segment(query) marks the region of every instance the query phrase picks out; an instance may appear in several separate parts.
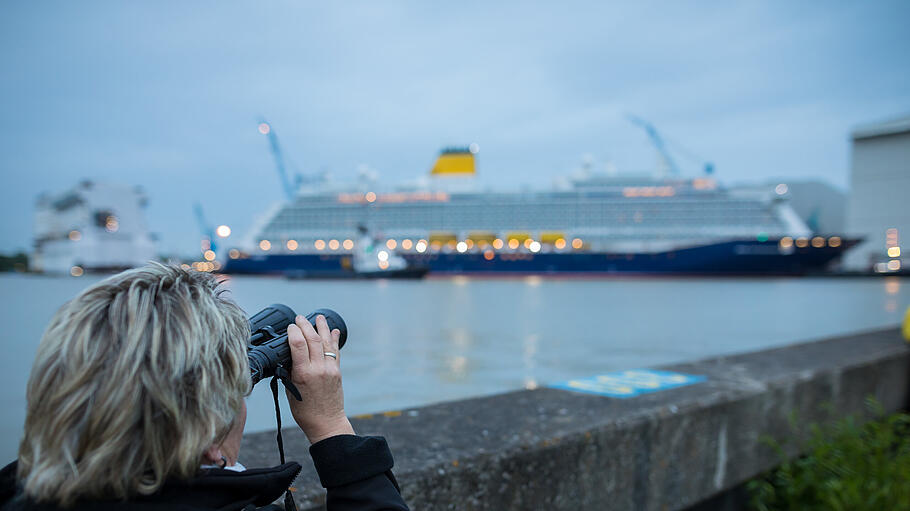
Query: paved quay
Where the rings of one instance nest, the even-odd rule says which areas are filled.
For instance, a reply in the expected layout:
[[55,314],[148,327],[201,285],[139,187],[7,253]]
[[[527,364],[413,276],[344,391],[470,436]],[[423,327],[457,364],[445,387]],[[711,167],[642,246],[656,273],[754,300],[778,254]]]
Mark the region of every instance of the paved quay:
[[[701,377],[691,384],[620,398],[553,388],[517,391],[488,397],[463,400],[351,419],[357,433],[386,436],[396,460],[395,472],[409,506],[414,510],[601,509],[671,510],[685,508],[732,488],[775,465],[779,459],[760,439],[763,434],[782,439],[791,437],[789,418],[794,412],[803,424],[828,418],[827,404],[840,415],[865,412],[865,399],[872,395],[889,411],[906,408],[910,383],[910,350],[896,327],[769,350],[660,367],[663,372]],[[309,459],[306,438],[296,427],[283,429],[287,457],[301,462],[305,468],[296,482],[295,497],[301,509],[324,508],[324,493]],[[274,431],[246,435],[241,460],[248,467],[277,465],[278,459]]]

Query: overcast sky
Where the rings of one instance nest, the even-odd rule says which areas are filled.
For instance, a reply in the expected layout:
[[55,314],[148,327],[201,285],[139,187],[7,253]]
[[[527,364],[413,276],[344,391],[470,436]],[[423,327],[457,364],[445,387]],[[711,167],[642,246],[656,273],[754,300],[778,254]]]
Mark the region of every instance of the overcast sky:
[[[425,174],[441,146],[479,143],[479,180],[494,187],[547,186],[555,177],[572,172],[589,153],[598,169],[611,160],[620,171],[654,170],[657,158],[643,131],[623,118],[629,112],[648,119],[680,148],[715,163],[718,178],[729,183],[776,178],[820,178],[846,189],[849,170],[849,130],[858,123],[891,118],[910,112],[910,2],[513,2],[178,2],[4,1],[0,6],[0,252],[30,248],[35,196],[42,191],[59,192],[86,178],[142,185],[149,192],[149,226],[160,235],[162,251],[192,253],[199,244],[191,203],[202,203],[212,223],[228,223],[241,233],[282,194],[266,139],[255,130],[260,115],[270,120],[289,158],[301,172],[330,171],[337,181],[355,177],[359,165],[374,167],[383,182],[395,183]],[[683,172],[695,176],[702,164],[677,153]]]

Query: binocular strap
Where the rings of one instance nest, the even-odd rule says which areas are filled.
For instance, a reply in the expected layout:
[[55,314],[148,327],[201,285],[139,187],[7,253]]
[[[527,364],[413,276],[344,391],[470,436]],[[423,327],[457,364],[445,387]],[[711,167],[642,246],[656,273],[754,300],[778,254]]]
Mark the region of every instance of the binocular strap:
[[[288,373],[280,364],[276,369],[275,376],[271,379],[269,384],[274,398],[275,410],[277,426],[277,441],[281,465],[285,464],[285,458],[281,428],[281,417],[279,404],[278,387],[279,379],[287,389],[299,402],[303,400],[298,390],[293,384]],[[298,511],[295,502],[289,488],[285,491],[285,507],[286,511]]]

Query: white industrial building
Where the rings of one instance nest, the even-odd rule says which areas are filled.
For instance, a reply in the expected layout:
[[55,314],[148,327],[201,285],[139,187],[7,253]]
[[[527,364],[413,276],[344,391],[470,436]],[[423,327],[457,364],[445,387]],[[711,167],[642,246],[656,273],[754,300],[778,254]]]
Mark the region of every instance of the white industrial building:
[[859,126],[852,133],[851,187],[847,213],[847,234],[864,238],[864,242],[848,253],[845,262],[847,268],[857,270],[873,270],[881,272],[907,271],[910,260],[905,250],[910,250],[910,174],[910,115],[890,121]]
[[35,248],[30,259],[30,270],[49,273],[69,273],[76,277],[87,271],[106,271],[123,269],[142,265],[156,258],[155,243],[146,223],[145,208],[147,200],[143,191],[138,187],[109,183],[85,181],[74,187],[57,195],[43,194],[37,200],[35,222]]

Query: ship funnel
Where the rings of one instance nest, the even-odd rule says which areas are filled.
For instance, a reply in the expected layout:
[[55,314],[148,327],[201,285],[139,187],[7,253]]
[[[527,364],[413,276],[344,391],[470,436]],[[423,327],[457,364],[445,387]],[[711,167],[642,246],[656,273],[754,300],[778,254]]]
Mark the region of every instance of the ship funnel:
[[473,143],[471,147],[459,148],[447,148],[442,150],[431,171],[431,176],[449,176],[454,177],[475,175],[475,155],[477,151]]

